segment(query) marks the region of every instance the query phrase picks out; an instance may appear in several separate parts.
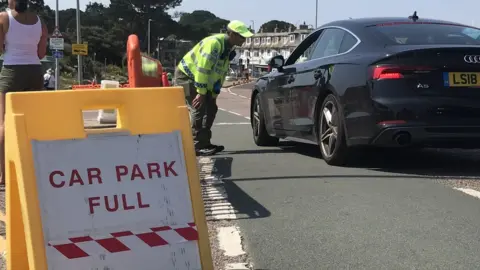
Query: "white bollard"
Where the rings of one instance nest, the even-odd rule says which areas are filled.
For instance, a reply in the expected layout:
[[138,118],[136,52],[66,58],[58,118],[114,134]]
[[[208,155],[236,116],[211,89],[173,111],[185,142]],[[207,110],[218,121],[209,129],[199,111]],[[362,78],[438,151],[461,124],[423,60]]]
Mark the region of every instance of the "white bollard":
[[[115,124],[116,122],[117,114],[116,109],[106,109],[102,110],[99,110],[97,120],[99,124]],[[118,81],[106,80],[102,80],[101,83],[101,89],[118,88],[120,88],[120,84]]]

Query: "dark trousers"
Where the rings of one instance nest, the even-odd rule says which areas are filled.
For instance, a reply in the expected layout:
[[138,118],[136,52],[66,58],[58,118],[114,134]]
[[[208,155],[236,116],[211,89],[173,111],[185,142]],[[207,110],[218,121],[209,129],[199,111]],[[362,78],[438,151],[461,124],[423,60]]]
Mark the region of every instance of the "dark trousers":
[[211,92],[208,92],[205,96],[203,104],[197,109],[193,108],[192,103],[197,94],[193,81],[181,71],[177,69],[175,72],[175,85],[184,87],[186,99],[190,114],[190,119],[195,148],[200,149],[210,146],[212,134],[211,129],[217,113],[218,109],[216,101],[212,96]]

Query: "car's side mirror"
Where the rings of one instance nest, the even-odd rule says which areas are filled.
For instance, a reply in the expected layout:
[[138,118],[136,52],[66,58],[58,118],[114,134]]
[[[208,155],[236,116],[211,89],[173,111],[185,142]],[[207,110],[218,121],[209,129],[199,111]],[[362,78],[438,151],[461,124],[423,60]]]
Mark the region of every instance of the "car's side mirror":
[[271,68],[275,68],[280,71],[284,65],[285,61],[284,57],[282,55],[278,55],[271,58],[268,64],[270,67]]

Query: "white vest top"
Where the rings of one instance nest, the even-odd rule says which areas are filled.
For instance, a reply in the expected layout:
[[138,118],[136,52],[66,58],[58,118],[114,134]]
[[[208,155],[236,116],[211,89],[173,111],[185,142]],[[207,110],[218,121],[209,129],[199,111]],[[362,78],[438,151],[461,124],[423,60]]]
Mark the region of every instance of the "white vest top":
[[38,54],[38,44],[42,35],[42,27],[40,17],[35,25],[25,25],[18,22],[13,16],[11,10],[7,10],[9,18],[9,26],[8,31],[5,36],[5,49],[3,57],[3,65],[40,65],[41,63]]

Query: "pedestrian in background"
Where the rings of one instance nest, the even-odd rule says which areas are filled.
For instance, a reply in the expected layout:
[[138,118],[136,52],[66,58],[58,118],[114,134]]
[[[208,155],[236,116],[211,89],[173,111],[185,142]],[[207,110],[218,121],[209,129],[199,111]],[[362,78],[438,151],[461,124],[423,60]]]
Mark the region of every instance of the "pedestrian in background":
[[33,12],[28,11],[28,0],[8,0],[8,5],[10,9],[0,13],[0,51],[3,55],[3,66],[0,72],[0,158],[1,172],[0,185],[5,183],[4,132],[5,94],[10,92],[29,91],[39,91],[43,90],[43,72],[40,60],[46,55],[48,32],[46,26],[40,19],[38,15]]
[[197,156],[212,155],[224,150],[224,146],[211,144],[211,140],[212,134],[211,129],[218,110],[216,99],[220,91],[229,70],[230,61],[235,58],[235,46],[241,46],[247,38],[253,35],[245,24],[239,21],[232,21],[227,25],[227,34],[216,34],[205,38],[197,44],[185,55],[176,68],[174,77],[177,85],[184,87],[186,97],[190,112],[190,117],[195,147]]
[[43,84],[46,90],[55,90],[55,86],[56,80],[53,69],[49,68],[44,75],[43,78],[44,81]]

